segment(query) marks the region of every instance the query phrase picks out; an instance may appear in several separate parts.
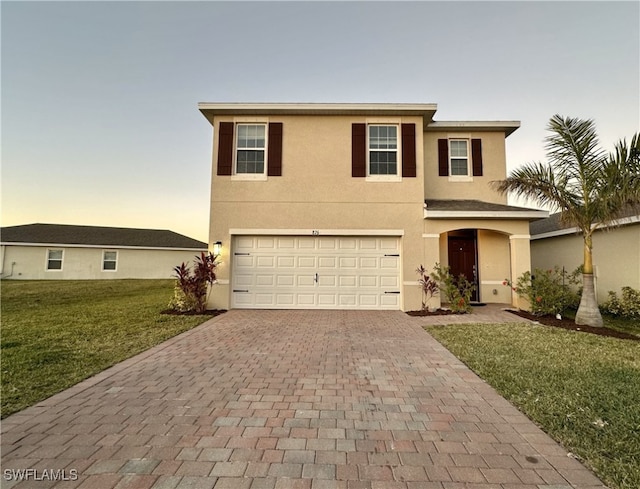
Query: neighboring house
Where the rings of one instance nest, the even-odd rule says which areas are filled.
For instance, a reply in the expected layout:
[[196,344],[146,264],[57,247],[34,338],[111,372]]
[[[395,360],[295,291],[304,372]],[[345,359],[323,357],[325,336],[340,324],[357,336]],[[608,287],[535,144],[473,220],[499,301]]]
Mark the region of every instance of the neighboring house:
[[[593,235],[593,259],[597,298],[600,304],[607,300],[608,291],[615,291],[619,296],[622,287],[629,286],[640,291],[640,215],[637,210],[630,209],[625,216],[614,222],[613,226],[596,231]],[[546,219],[531,223],[531,240],[532,268],[549,269],[557,265],[571,272],[583,263],[583,238],[577,228],[568,226],[562,223],[559,214],[553,214]]]
[[313,308],[414,310],[421,308],[421,293],[415,271],[421,263],[430,271],[436,263],[450,266],[455,274],[463,273],[478,286],[476,301],[518,304],[518,299],[502,281],[515,278],[530,268],[529,221],[547,216],[548,212],[509,206],[505,198],[490,188],[489,181],[506,178],[505,139],[520,126],[517,121],[467,122],[433,122],[436,104],[274,104],[202,103],[197,107],[212,125],[214,135],[210,230],[210,244],[222,242],[218,281],[211,294],[210,308]]
[[1,279],[74,279],[171,278],[174,267],[184,262],[193,263],[194,257],[207,249],[207,244],[167,230],[159,230],[49,224],[30,224],[0,228],[1,251],[0,262],[2,267]]

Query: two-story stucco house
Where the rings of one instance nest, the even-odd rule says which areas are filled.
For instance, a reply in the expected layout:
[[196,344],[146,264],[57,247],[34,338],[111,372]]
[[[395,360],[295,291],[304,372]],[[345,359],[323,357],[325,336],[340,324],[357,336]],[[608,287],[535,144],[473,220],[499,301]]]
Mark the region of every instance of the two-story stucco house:
[[490,188],[489,182],[506,177],[505,139],[520,126],[518,121],[466,122],[434,122],[436,104],[286,104],[200,103],[199,109],[213,127],[213,161],[209,244],[222,243],[218,282],[211,292],[210,308],[308,308],[416,310],[421,307],[421,292],[415,271],[419,264],[430,270],[437,263],[450,266],[455,275],[462,273],[477,285],[476,301],[517,304],[517,298],[501,283],[509,276],[512,280],[530,268],[529,221],[547,216],[547,212],[509,206],[505,198]]

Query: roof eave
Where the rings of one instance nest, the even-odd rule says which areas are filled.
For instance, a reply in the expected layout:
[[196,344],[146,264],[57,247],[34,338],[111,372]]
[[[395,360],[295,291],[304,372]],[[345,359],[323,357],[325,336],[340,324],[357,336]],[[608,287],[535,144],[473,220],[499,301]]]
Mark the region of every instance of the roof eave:
[[520,127],[520,121],[439,121],[433,122],[424,127],[425,132],[448,131],[468,131],[479,132],[496,131],[503,132],[506,138]]
[[481,219],[504,220],[527,220],[531,221],[548,217],[548,212],[539,210],[521,211],[470,211],[460,210],[456,211],[446,210],[432,210],[424,209],[424,219]]
[[230,103],[202,102],[197,104],[199,110],[213,126],[214,117],[218,116],[269,115],[347,115],[374,116],[378,115],[395,116],[422,116],[425,126],[431,122],[437,109],[437,104],[369,103]]

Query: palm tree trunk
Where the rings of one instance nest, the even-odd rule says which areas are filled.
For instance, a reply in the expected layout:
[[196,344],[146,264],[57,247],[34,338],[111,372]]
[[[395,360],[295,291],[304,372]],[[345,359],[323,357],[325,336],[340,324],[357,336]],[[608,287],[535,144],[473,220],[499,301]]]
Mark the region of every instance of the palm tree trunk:
[[583,286],[580,303],[575,320],[576,325],[585,325],[599,327],[603,327],[603,320],[598,307],[595,291],[592,256],[592,241],[590,233],[585,233],[584,238]]

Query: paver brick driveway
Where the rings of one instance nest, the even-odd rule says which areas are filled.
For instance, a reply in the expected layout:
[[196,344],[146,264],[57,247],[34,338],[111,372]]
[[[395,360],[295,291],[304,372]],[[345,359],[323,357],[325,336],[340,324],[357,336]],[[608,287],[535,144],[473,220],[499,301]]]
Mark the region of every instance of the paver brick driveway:
[[[243,311],[233,310],[3,421],[3,488],[79,487],[83,489],[264,488],[436,488],[441,489],[478,488],[582,488],[603,487],[601,482],[425,332],[419,320],[397,312],[315,311]],[[28,480],[17,481],[18,469],[33,469]],[[52,481],[43,476],[69,479]]]

